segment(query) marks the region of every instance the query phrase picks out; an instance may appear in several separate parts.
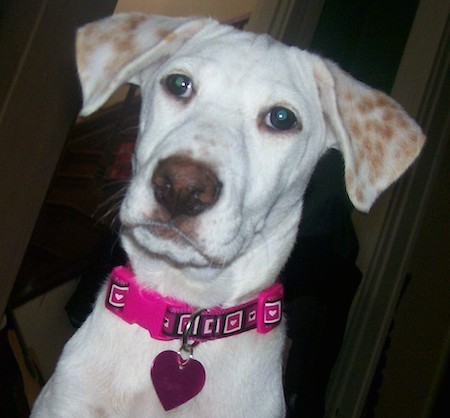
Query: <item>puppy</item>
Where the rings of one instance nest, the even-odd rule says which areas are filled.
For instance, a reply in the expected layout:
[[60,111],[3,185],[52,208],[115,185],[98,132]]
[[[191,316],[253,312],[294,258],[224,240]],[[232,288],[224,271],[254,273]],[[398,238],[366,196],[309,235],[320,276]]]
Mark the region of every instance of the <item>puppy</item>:
[[420,129],[393,100],[348,76],[333,63],[304,51],[283,45],[267,36],[242,32],[209,19],[173,18],[135,14],[120,14],[82,27],[77,35],[77,61],[84,99],[82,116],[96,111],[122,83],[131,82],[141,86],[142,106],[131,183],[121,207],[122,242],[129,258],[129,265],[115,269],[99,295],[92,314],[66,346],[55,372],[36,401],[32,418],[107,417],[277,418],[285,415],[282,382],[282,357],[285,327],[281,314],[282,290],[276,279],[294,244],[300,219],[304,191],[317,161],[330,148],[339,148],[344,155],[346,189],[355,207],[366,212],[378,195],[402,174],[418,155],[425,139]]

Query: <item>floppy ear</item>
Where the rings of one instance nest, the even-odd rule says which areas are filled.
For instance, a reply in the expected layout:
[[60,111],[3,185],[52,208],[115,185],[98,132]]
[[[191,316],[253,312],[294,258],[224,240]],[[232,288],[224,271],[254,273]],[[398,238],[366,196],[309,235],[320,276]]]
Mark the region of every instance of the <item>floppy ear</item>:
[[410,165],[418,155],[426,139],[420,128],[395,101],[380,91],[375,90],[356,80],[342,70],[335,63],[313,56],[314,75],[317,83],[324,116],[326,120],[329,145],[340,149],[344,156],[346,188],[351,201],[357,209],[367,212],[379,194],[398,178]]
[[152,63],[168,57],[211,21],[207,19],[183,18],[175,18],[159,16],[151,16],[139,13],[118,14],[86,25],[78,29],[76,43],[76,58],[83,96],[83,106],[81,114],[86,116],[98,109],[121,84],[135,80],[135,76],[143,69]]

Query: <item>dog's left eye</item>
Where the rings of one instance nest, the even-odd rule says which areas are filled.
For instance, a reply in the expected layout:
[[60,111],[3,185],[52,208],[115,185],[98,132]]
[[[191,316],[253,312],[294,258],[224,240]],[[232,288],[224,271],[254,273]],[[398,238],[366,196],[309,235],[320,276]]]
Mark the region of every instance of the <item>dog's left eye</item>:
[[166,78],[165,83],[167,90],[174,95],[183,98],[187,98],[191,96],[192,92],[192,82],[190,78],[185,75],[181,74],[171,74]]
[[271,109],[270,110],[265,117],[265,122],[267,126],[273,129],[282,131],[291,129],[299,125],[297,118],[294,113],[290,110],[284,107],[280,106],[276,106]]

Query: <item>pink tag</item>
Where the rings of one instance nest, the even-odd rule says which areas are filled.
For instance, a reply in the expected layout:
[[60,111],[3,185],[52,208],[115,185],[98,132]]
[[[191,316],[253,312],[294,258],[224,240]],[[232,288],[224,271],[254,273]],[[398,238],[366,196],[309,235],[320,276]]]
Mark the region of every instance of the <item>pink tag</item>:
[[198,361],[194,359],[188,359],[186,363],[177,352],[168,350],[160,353],[154,360],[151,370],[151,378],[157,394],[162,405],[166,411],[170,410],[188,401],[199,393],[202,389],[204,385],[206,376],[203,365]]

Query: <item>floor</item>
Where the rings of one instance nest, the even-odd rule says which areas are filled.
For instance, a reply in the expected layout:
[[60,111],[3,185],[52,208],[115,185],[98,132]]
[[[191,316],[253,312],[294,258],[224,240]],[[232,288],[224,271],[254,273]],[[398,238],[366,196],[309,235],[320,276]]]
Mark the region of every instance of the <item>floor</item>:
[[[8,340],[22,377],[24,390],[29,409],[32,406],[41,389],[41,385],[51,377],[59,357],[67,340],[72,336],[75,331],[70,322],[64,308],[67,302],[75,290],[78,280],[72,280],[16,308],[13,312],[17,327],[20,331],[20,336],[13,330],[8,330]],[[22,344],[26,349],[29,356],[28,362],[37,368],[37,375],[28,367],[19,342],[20,338]],[[14,415],[20,417],[23,415]]]

